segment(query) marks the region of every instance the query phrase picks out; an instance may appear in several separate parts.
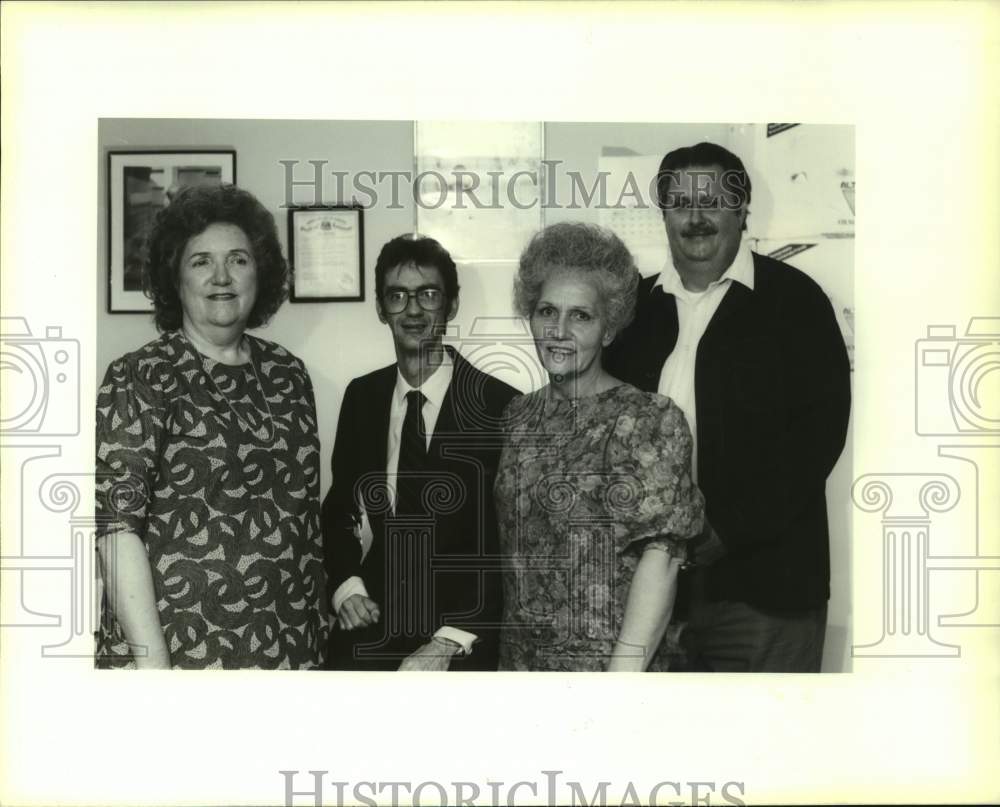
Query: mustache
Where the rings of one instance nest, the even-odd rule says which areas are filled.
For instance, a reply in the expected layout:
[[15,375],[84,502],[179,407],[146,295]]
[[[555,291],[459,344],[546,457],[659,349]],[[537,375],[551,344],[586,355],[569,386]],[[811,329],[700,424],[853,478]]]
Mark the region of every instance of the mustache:
[[708,235],[713,235],[717,233],[717,228],[707,223],[697,225],[692,225],[682,230],[682,236],[686,237]]

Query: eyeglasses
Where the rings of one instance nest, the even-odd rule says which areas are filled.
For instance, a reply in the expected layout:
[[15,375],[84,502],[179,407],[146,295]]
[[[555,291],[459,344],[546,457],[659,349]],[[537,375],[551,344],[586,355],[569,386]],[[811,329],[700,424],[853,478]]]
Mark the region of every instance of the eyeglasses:
[[439,289],[431,287],[420,289],[416,291],[408,291],[400,289],[387,290],[382,296],[382,306],[387,313],[394,314],[402,312],[408,307],[410,299],[415,297],[421,309],[428,311],[436,311],[442,308],[444,301],[444,293]]

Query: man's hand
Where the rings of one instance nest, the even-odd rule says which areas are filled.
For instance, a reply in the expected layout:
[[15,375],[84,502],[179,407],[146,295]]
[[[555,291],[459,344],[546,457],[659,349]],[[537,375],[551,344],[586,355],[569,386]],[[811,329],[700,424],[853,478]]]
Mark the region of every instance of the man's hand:
[[373,625],[378,622],[380,615],[379,607],[375,601],[361,594],[353,594],[343,602],[338,612],[338,620],[342,629],[347,630],[352,630]]
[[704,529],[701,534],[689,542],[689,562],[696,566],[702,567],[711,565],[723,557],[727,551],[725,546],[712,526],[706,520]]
[[407,657],[400,666],[398,671],[444,671],[448,670],[452,656],[460,650],[461,646],[447,639],[434,637]]

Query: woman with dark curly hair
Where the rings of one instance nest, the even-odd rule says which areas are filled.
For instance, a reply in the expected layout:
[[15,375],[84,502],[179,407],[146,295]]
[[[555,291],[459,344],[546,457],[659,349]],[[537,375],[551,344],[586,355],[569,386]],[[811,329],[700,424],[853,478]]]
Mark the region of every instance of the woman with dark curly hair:
[[603,367],[602,352],[633,317],[639,275],[628,249],[611,231],[584,223],[559,223],[537,233],[522,254],[514,286],[515,308],[529,322],[539,360],[550,381],[544,388],[511,401],[505,412],[506,437],[494,488],[504,563],[504,610],[500,646],[500,670],[617,671],[665,670],[672,650],[664,638],[670,617],[686,541],[701,532],[704,501],[691,479],[692,439],[682,411],[669,399],[639,390],[612,377]]
[[319,443],[312,383],[302,362],[280,346],[244,333],[267,323],[287,296],[287,271],[272,215],[249,193],[233,186],[185,188],[157,215],[151,233],[143,284],[152,301],[160,337],[110,364],[97,400],[97,539],[106,595],[98,637],[97,664],[102,667],[177,668],[310,668],[316,666],[326,638],[325,597],[319,521]]

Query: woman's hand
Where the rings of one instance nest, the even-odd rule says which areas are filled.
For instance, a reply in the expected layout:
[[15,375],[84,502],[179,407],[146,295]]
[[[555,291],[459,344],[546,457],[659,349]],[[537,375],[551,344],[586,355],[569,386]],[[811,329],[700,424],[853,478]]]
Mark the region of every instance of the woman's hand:
[[647,668],[662,639],[672,613],[676,595],[678,574],[682,561],[657,545],[646,549],[641,556],[630,586],[621,631],[612,653],[608,672],[630,671],[639,673]]

